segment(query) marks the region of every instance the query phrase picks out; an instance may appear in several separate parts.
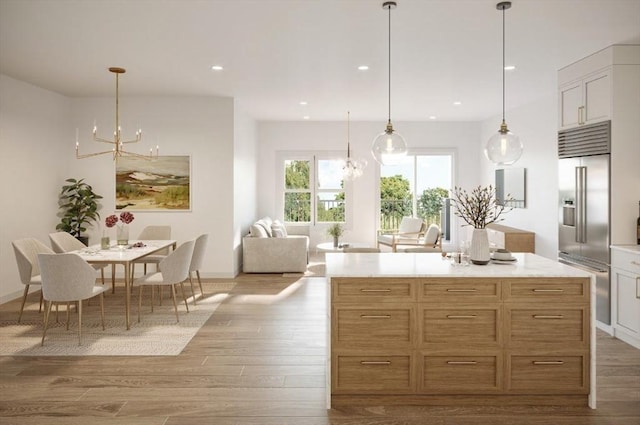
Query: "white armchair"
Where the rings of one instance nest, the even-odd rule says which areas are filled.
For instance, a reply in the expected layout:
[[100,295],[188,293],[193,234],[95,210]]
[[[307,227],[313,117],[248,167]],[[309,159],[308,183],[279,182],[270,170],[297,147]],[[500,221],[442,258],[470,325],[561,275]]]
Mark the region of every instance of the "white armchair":
[[442,234],[439,226],[435,224],[431,224],[428,229],[423,238],[414,243],[403,243],[396,246],[396,249],[401,252],[442,252]]
[[391,246],[393,252],[397,252],[397,245],[404,245],[409,244],[415,245],[420,243],[421,238],[424,234],[425,230],[425,224],[422,218],[407,217],[403,217],[397,231],[380,231],[377,237],[377,245],[379,249],[381,245]]

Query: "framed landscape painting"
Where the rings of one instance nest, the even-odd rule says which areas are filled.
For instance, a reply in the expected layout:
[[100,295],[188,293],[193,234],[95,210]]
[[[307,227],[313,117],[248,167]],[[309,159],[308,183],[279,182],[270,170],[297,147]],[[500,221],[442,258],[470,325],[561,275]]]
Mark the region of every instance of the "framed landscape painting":
[[190,190],[191,158],[187,155],[169,155],[148,159],[130,156],[116,158],[116,183],[115,188],[116,210],[161,211],[189,211],[191,207]]

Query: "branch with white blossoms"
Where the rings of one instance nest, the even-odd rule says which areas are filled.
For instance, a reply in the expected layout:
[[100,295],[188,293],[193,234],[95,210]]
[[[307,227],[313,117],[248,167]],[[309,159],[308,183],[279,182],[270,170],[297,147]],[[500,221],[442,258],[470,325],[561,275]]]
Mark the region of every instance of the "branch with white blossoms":
[[487,187],[483,187],[479,186],[473,189],[470,195],[465,189],[456,186],[453,191],[453,196],[452,201],[456,210],[454,214],[464,220],[469,225],[479,229],[484,229],[488,224],[500,221],[499,217],[503,213],[509,212],[512,208],[508,208],[504,206],[514,199],[509,195],[505,196],[504,204],[499,204],[495,197],[495,189],[491,184]]

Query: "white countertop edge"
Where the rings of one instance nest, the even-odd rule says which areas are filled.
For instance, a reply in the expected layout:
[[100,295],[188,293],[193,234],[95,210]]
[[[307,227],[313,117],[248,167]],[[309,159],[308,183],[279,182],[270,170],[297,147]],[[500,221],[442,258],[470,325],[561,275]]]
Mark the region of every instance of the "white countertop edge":
[[610,245],[610,248],[635,254],[640,254],[640,245]]

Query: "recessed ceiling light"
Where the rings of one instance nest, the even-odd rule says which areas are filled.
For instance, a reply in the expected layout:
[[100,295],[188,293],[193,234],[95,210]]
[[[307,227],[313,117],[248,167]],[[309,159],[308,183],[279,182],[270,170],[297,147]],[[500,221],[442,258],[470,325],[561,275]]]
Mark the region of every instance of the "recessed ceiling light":
[[304,121],[305,120],[309,120],[310,118],[310,116],[303,116]]
[[460,101],[455,101],[454,100],[453,105],[458,106],[462,104],[462,102]]
[[358,70],[363,71],[365,71],[369,69],[369,66],[365,65],[360,65],[359,67],[358,65]]
[[437,117],[433,115],[428,117],[430,118],[428,119],[432,120],[435,120]]
[[219,65],[214,65],[210,68],[215,71],[219,71],[223,70],[223,67]]
[[504,67],[504,70],[508,71],[517,69],[515,65],[508,65]]
[[309,103],[306,101],[300,101],[299,104],[303,106],[307,105]]

